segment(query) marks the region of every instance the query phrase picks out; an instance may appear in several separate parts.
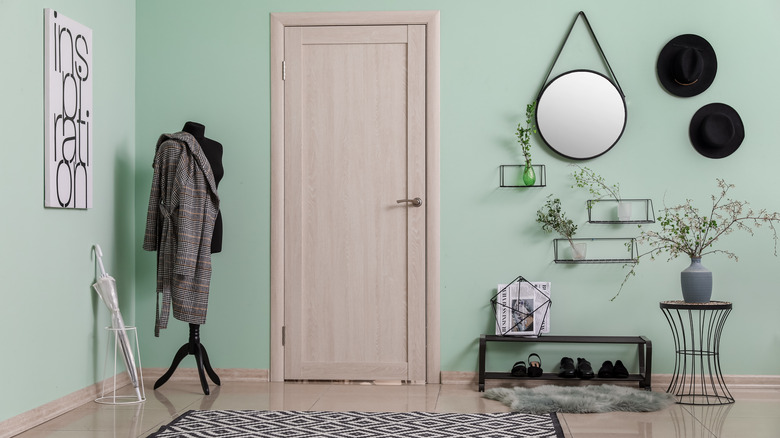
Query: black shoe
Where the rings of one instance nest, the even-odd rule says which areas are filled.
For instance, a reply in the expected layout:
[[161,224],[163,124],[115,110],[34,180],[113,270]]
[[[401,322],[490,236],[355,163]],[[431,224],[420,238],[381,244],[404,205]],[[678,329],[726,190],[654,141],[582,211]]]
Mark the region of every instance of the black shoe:
[[521,377],[526,377],[527,375],[527,371],[526,366],[524,361],[519,361],[514,364],[514,365],[511,370],[511,374],[512,376]]
[[601,378],[609,378],[613,377],[613,363],[610,361],[605,361],[602,365],[598,372],[598,377]]
[[578,358],[577,361],[578,361],[576,371],[576,376],[582,379],[590,379],[594,377],[594,373],[590,363],[586,359],[582,358]]
[[528,362],[529,366],[527,372],[529,377],[541,377],[543,374],[543,370],[541,367],[541,359],[536,353],[532,353],[528,358]]
[[558,377],[571,378],[575,377],[575,368],[574,363],[572,358],[566,357],[562,357],[560,364],[560,371]]
[[629,377],[629,373],[625,366],[623,364],[621,360],[617,360],[614,367],[613,372],[613,376],[617,378],[627,378]]

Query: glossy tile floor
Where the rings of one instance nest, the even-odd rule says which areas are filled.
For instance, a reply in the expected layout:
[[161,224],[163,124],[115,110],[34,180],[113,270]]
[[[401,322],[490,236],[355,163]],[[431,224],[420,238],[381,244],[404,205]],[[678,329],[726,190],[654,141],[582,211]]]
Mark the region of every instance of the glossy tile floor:
[[[212,386],[211,395],[203,396],[199,382],[172,381],[156,391],[152,390],[152,381],[146,381],[146,400],[143,404],[115,406],[91,402],[17,436],[23,438],[145,437],[187,410],[198,409],[377,411],[493,412],[509,411],[506,407],[498,402],[482,398],[475,385],[391,385],[320,383],[254,383],[226,382],[220,387]],[[700,438],[728,437],[739,438],[780,438],[780,389],[732,389],[736,404],[706,407],[675,405],[667,410],[651,413],[568,414],[558,414],[566,437],[611,438],[626,437],[649,438],[691,437]]]

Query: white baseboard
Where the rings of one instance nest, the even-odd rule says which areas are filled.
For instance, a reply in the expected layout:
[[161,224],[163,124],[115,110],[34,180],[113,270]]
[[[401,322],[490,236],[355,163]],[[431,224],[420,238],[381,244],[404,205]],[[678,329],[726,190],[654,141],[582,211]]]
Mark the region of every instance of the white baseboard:
[[441,377],[440,379],[442,384],[478,384],[478,372],[446,371],[441,371]]
[[[113,384],[113,377],[105,380],[23,413],[0,422],[0,438],[10,437],[21,433],[85,404],[93,401],[99,397],[104,381],[107,386]],[[241,369],[214,369],[222,382],[269,382],[269,370]],[[199,376],[195,368],[178,368],[169,381],[188,381],[199,382]],[[143,368],[142,372],[145,382],[149,386],[167,371],[167,368]],[[117,375],[117,388],[130,385],[128,374],[123,372]]]
[[[4,438],[13,436],[41,424],[89,402],[93,401],[100,396],[104,382],[107,387],[114,384],[113,376],[103,381],[99,382],[33,409],[0,422],[0,437]],[[124,372],[117,375],[116,387],[119,388],[130,384],[129,376]]]
[[[268,369],[248,369],[226,368],[218,368],[213,369],[221,381],[230,382],[268,382],[270,374]],[[168,381],[172,381],[201,382],[196,368],[178,368]],[[166,372],[169,368],[143,368],[143,374],[145,379],[155,381]],[[207,382],[211,383],[211,379],[207,376]]]
[[[752,388],[771,389],[776,389],[780,388],[780,376],[776,375],[724,375],[723,378],[727,387],[733,389],[748,389]],[[652,384],[654,387],[667,388],[671,382],[672,374],[653,374],[652,379]]]

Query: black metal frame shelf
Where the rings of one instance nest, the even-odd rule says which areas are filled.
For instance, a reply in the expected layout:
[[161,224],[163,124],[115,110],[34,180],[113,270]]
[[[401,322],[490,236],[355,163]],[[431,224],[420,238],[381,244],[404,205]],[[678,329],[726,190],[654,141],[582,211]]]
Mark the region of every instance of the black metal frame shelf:
[[[522,172],[526,165],[499,165],[500,175],[500,187],[505,188],[521,188],[542,187],[546,187],[546,167],[542,164],[531,164],[537,177],[536,182],[530,186],[516,184],[518,179],[522,178]],[[515,184],[507,184],[507,179],[505,175],[507,172],[506,168],[519,168],[517,172],[513,172],[515,175],[514,180]]]
[[631,257],[621,257],[617,258],[607,257],[598,257],[577,259],[573,258],[562,258],[559,246],[562,243],[569,243],[569,239],[554,239],[554,262],[565,264],[595,264],[618,263],[637,263],[638,259],[638,249],[634,238],[573,238],[570,240],[574,243],[601,242],[616,242],[623,241],[622,245],[627,247],[625,252],[629,253]]
[[[588,222],[596,224],[642,224],[655,223],[655,217],[652,199],[623,199],[619,201],[612,199],[592,200],[587,200]],[[627,202],[633,205],[644,205],[644,218],[633,220],[624,220],[593,219],[593,206],[599,203],[613,203],[618,204],[621,202]]]
[[614,344],[637,344],[637,350],[639,369],[639,373],[632,373],[626,378],[603,378],[595,377],[587,381],[621,381],[638,382],[640,388],[651,391],[652,353],[652,342],[645,336],[564,336],[546,335],[534,337],[489,335],[482,334],[480,338],[479,351],[479,364],[478,385],[480,393],[484,391],[485,381],[489,379],[536,380],[559,380],[576,381],[580,379],[567,378],[561,377],[554,373],[543,373],[541,377],[517,377],[508,372],[486,372],[486,363],[487,343],[492,342],[549,343],[568,343],[572,344],[581,343]]

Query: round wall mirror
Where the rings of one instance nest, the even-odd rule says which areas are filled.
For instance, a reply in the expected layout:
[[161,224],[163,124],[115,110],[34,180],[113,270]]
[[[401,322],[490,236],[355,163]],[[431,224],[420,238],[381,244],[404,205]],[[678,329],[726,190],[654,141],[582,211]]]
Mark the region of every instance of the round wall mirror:
[[561,74],[546,85],[539,95],[536,112],[536,120],[537,128],[542,138],[552,150],[567,158],[582,160],[596,157],[603,154],[613,147],[622,135],[625,127],[627,116],[626,104],[622,93],[605,75],[589,70],[576,70]]

